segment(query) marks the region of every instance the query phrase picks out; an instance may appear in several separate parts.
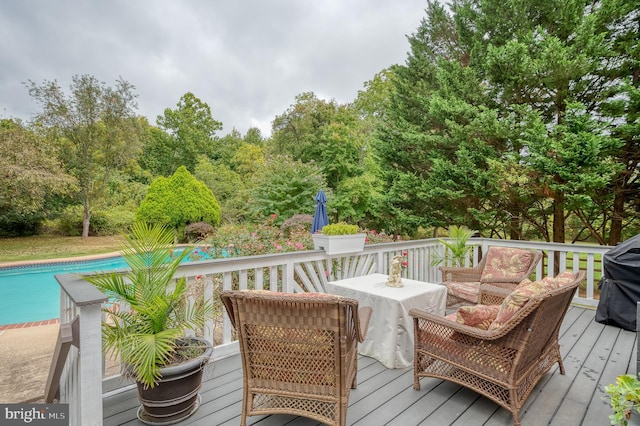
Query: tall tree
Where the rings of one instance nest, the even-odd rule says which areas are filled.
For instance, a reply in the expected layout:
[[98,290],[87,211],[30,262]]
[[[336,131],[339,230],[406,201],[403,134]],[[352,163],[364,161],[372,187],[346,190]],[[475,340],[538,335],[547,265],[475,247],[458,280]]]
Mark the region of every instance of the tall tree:
[[194,175],[197,179],[205,183],[212,192],[220,204],[223,221],[231,223],[240,222],[246,219],[247,213],[247,204],[246,187],[248,183],[245,178],[233,170],[228,165],[213,162],[205,156],[200,156]]
[[[636,0],[602,0],[594,12],[596,28],[604,34],[603,46],[607,52],[603,61],[599,62],[596,74],[598,79],[597,84],[602,87],[607,98],[604,102],[594,105],[598,115],[606,119],[609,133],[622,142],[615,154],[618,163],[623,166],[615,178],[606,194],[612,194],[613,198],[609,205],[607,198],[601,203],[606,206],[602,209],[610,222],[610,228],[608,244],[613,245],[623,240],[623,228],[631,223],[638,221],[640,208],[640,184],[638,171],[640,167],[640,141],[637,137],[640,133],[640,44],[638,40],[640,36],[640,2]],[[632,232],[638,232],[638,224]]]
[[275,221],[278,225],[295,214],[313,214],[315,207],[314,197],[319,190],[324,188],[326,184],[324,178],[317,165],[312,163],[303,163],[287,157],[270,157],[254,174],[248,190],[248,200],[247,205],[251,216],[258,221],[273,214],[278,215]]
[[[603,33],[596,26],[590,2],[582,0],[547,0],[525,5],[518,1],[501,2],[489,0],[484,2],[468,1],[463,5],[460,22],[469,36],[467,43],[474,45],[477,59],[471,63],[482,69],[490,84],[489,88],[503,118],[516,116],[524,122],[534,123],[523,115],[535,114],[545,124],[534,129],[524,129],[523,146],[533,148],[542,138],[558,146],[563,146],[565,155],[555,157],[558,167],[548,168],[549,162],[531,162],[539,175],[550,176],[557,184],[545,194],[552,204],[553,241],[564,243],[567,237],[565,227],[566,219],[578,206],[568,204],[569,198],[578,195],[581,185],[566,185],[564,170],[573,170],[572,181],[586,179],[591,172],[590,166],[583,162],[578,169],[573,162],[579,154],[582,143],[562,145],[570,139],[582,139],[584,143],[597,144],[598,162],[606,163],[616,142],[601,131],[598,139],[584,140],[581,126],[564,123],[571,113],[570,104],[580,102],[589,114],[604,99],[606,87],[596,75],[597,67],[608,55]],[[568,146],[577,151],[571,154],[566,151]],[[588,197],[594,194],[582,194]]]
[[56,147],[40,135],[25,127],[18,121],[6,119],[0,121],[0,190],[0,235],[20,235],[35,232],[38,223],[46,217],[53,197],[69,195],[77,189],[75,178],[65,173],[61,163],[58,159]]
[[[361,176],[365,173],[365,158],[372,153],[367,148],[370,130],[366,127],[358,109],[352,104],[340,105],[335,100],[325,101],[317,98],[315,94],[308,92],[296,96],[296,103],[281,115],[276,117],[273,123],[273,135],[271,141],[271,150],[277,154],[289,156],[304,163],[314,163],[325,176],[327,188],[335,192],[340,188],[355,188],[353,184],[343,187],[343,183]],[[350,192],[340,195],[342,202],[334,204],[336,220],[344,215],[339,210],[348,205],[347,199],[358,195]],[[365,212],[371,212],[373,209],[359,209],[358,217]],[[344,217],[354,217],[353,210],[349,210]],[[361,182],[370,182],[375,177],[369,176]]]
[[320,99],[312,92],[306,92],[296,96],[295,101],[282,115],[276,116],[272,124],[271,154],[280,155],[287,155],[302,162],[317,161],[322,150],[319,140],[324,126],[331,123],[339,107],[334,100],[328,102]]
[[484,212],[488,210],[485,201],[490,195],[489,190],[492,177],[487,171],[487,162],[493,158],[498,158],[505,145],[504,126],[499,123],[496,114],[491,109],[492,101],[486,93],[481,77],[476,69],[469,67],[469,53],[460,44],[453,17],[438,2],[428,2],[427,13],[416,32],[409,37],[410,50],[405,65],[394,68],[392,80],[394,88],[378,129],[376,148],[387,186],[384,191],[387,207],[387,230],[411,233],[420,227],[439,226],[446,227],[451,224],[463,224],[473,229],[487,229],[492,221]]
[[386,175],[389,211],[402,226],[463,224],[475,229],[512,238],[520,238],[531,229],[541,236],[560,242],[566,239],[565,221],[571,215],[587,218],[586,212],[593,212],[597,195],[612,180],[612,155],[619,145],[611,130],[599,124],[602,114],[595,111],[612,92],[598,75],[598,68],[609,56],[602,25],[596,25],[592,4],[583,0],[549,0],[528,4],[515,0],[455,0],[451,12],[436,2],[428,2],[426,17],[409,40],[411,48],[406,64],[394,70],[394,90],[379,133],[378,149]]
[[145,133],[146,136],[142,154],[140,158],[140,165],[155,176],[170,176],[176,169],[174,152],[175,138],[164,130],[154,126],[149,126]]
[[162,139],[163,149],[167,149],[168,157],[168,163],[164,165],[172,173],[181,165],[185,166],[192,173],[195,169],[198,155],[204,155],[211,157],[214,150],[215,132],[222,129],[222,123],[213,118],[209,105],[198,98],[192,93],[187,92],[180,99],[175,109],[165,108],[163,115],[158,116],[156,121],[159,128],[165,131],[170,135],[171,139]]
[[128,160],[137,156],[140,148],[140,135],[138,123],[135,117],[136,97],[133,85],[121,79],[117,80],[114,87],[107,86],[90,75],[77,75],[72,78],[69,95],[65,93],[56,81],[45,81],[39,85],[30,80],[26,85],[29,93],[40,105],[42,110],[35,118],[37,125],[43,126],[50,136],[55,138],[59,144],[62,159],[68,172],[76,178],[79,186],[79,197],[83,207],[83,237],[88,237],[90,224],[92,203],[101,196],[113,171],[126,165]]

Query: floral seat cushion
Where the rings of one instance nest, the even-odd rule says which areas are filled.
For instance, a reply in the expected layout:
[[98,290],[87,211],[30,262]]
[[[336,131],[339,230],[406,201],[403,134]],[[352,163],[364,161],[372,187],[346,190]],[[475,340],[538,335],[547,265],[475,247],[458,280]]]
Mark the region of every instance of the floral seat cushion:
[[455,319],[457,323],[474,327],[487,331],[496,318],[501,305],[485,305],[479,304],[472,306],[463,306],[458,308]]
[[497,280],[505,278],[510,280],[520,278],[526,278],[522,275],[529,269],[534,255],[531,251],[506,247],[491,247],[486,254],[487,259],[481,275],[481,281]]

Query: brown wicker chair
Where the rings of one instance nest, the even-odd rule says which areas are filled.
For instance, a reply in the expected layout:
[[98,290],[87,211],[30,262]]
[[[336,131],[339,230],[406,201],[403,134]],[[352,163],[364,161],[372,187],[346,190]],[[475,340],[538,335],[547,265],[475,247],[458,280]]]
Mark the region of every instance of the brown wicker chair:
[[364,339],[372,309],[368,307],[358,309],[358,300],[323,294],[292,294],[263,291],[223,291],[221,298],[237,333],[240,347],[243,370],[243,397],[241,426],[246,426],[246,416],[280,414],[289,414],[303,416],[331,425],[345,426],[350,389],[356,388],[357,360],[357,343]]
[[472,268],[456,267],[440,267],[443,282],[448,288],[447,306],[459,304],[478,304],[478,296],[481,285],[487,284],[512,290],[524,279],[529,277],[533,273],[536,266],[542,258],[542,252],[506,247],[491,246],[476,266]]
[[[560,326],[577,287],[585,278],[585,273],[581,271],[569,278],[567,283],[554,290],[548,290],[533,296],[509,319],[494,329],[483,330],[418,310],[411,310],[409,314],[414,317],[415,354],[414,359],[414,389],[419,390],[421,377],[433,377],[457,383],[475,391],[489,398],[512,413],[514,425],[519,425],[519,411],[537,382],[557,361],[561,375],[565,372],[559,348],[558,338]],[[504,294],[509,294],[508,290],[496,289]]]

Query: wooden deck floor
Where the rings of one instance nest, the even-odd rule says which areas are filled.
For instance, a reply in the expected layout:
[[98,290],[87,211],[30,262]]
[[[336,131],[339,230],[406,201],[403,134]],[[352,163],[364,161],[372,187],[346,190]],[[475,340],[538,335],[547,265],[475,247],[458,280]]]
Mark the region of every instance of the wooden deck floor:
[[[599,324],[594,321],[595,310],[571,306],[561,329],[561,352],[564,358],[566,375],[559,375],[557,364],[540,382],[527,401],[520,415],[523,426],[546,425],[608,425],[609,405],[602,387],[614,381],[617,374],[636,373],[636,344],[635,333]],[[459,386],[434,379],[422,379],[420,392],[412,389],[412,369],[387,369],[373,358],[361,357],[359,361],[358,388],[351,392],[347,424],[365,426],[392,425],[410,426],[419,425],[512,425],[511,414],[489,400]],[[179,424],[186,425],[230,426],[239,424],[242,394],[241,387],[242,372],[239,357],[234,356],[216,362],[208,380],[203,383],[201,406],[195,414]],[[136,418],[138,403],[135,389],[104,398],[104,425],[143,425]],[[299,417],[279,415],[264,417],[248,417],[248,423],[260,426],[296,426],[319,425],[314,421]]]

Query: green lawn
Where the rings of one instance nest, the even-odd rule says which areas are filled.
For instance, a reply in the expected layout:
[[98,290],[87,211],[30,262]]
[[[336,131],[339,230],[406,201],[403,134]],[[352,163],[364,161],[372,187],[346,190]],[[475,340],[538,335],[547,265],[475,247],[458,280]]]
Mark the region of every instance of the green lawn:
[[13,238],[6,238],[0,239],[0,263],[7,262],[29,260],[57,259],[61,258],[82,256],[106,253],[118,251],[122,247],[123,241],[122,236],[90,237],[85,239],[78,237],[34,236],[35,237]]

